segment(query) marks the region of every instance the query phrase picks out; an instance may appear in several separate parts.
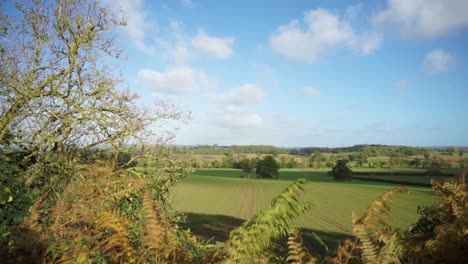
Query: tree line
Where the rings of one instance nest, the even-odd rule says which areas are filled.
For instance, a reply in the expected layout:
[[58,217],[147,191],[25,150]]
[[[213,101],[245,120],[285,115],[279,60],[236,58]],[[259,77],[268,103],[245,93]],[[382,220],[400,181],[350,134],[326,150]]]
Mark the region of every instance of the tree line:
[[[337,160],[346,160],[349,167],[366,168],[407,168],[430,169],[462,169],[468,167],[468,157],[461,157],[456,160],[449,159],[444,156],[432,156],[428,153],[420,157],[370,157],[364,152],[359,153],[343,154],[329,154],[315,153],[308,156],[280,155],[272,155],[281,168],[331,168],[336,164]],[[240,168],[239,164],[245,160],[250,160],[254,163],[262,158],[262,154],[252,158],[246,158],[249,156],[242,154],[225,154],[220,158],[213,160],[211,158],[204,160],[203,157],[188,155],[184,156],[186,161],[187,165],[196,168]]]
[[363,153],[370,157],[384,156],[395,157],[408,157],[418,155],[423,155],[432,151],[436,151],[442,155],[453,155],[457,154],[461,156],[468,150],[463,147],[455,147],[451,146],[442,148],[427,148],[407,146],[397,146],[372,144],[366,145],[358,145],[347,147],[338,147],[334,148],[326,147],[306,147],[296,148],[278,147],[270,145],[234,145],[226,146],[214,144],[215,145],[206,145],[182,146],[175,145],[171,146],[173,152],[179,154],[219,155],[232,154],[268,154],[272,155],[285,154],[308,156],[312,154],[319,153],[323,154],[326,153],[336,154],[345,153]]

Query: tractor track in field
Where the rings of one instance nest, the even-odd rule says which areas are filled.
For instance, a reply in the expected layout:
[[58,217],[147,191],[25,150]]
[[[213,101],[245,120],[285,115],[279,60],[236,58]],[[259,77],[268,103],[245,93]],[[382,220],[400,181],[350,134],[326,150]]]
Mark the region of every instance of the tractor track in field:
[[239,208],[238,206],[236,211],[236,206],[234,206],[230,208],[226,208],[226,209],[224,212],[225,215],[231,215],[229,216],[239,217],[240,211],[242,208],[242,206],[244,203],[245,198],[247,190],[248,184],[248,183],[249,182],[245,181],[242,188],[243,188],[241,195],[239,198],[240,203],[239,204]]
[[241,213],[247,198],[249,189],[249,180],[247,179],[245,179],[244,189],[240,197],[241,201],[238,208],[237,209],[235,214],[232,215],[238,218],[241,218]]
[[255,192],[256,190],[255,185],[256,185],[255,182],[252,182],[251,194],[250,205],[250,213],[249,217],[251,220],[255,212]]
[[242,214],[245,209],[246,212],[245,217],[248,218],[252,218],[255,213],[255,200],[256,196],[255,193],[256,189],[255,186],[255,182],[249,179],[245,179],[244,189],[243,190],[241,194],[239,206],[236,209],[230,210],[228,214],[238,218],[243,218]]

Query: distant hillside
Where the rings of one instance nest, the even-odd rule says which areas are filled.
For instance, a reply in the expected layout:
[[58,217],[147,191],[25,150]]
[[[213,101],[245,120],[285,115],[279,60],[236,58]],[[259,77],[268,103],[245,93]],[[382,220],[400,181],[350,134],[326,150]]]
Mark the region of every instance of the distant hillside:
[[360,152],[364,152],[369,156],[404,156],[421,155],[428,152],[430,148],[424,147],[396,146],[386,145],[371,144],[367,145],[358,145],[347,147],[339,147],[335,148],[323,147],[309,147],[287,148],[276,147],[271,145],[234,145],[228,146],[214,145],[172,146],[173,151],[178,154],[218,155],[241,154],[270,154],[274,155],[279,154],[308,155],[315,153],[337,153]]

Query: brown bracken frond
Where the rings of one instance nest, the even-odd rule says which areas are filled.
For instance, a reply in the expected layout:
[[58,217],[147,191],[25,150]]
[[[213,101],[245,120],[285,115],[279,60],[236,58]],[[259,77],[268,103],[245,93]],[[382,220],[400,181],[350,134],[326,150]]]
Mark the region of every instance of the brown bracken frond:
[[330,264],[345,264],[356,259],[357,259],[360,254],[360,249],[357,248],[357,239],[353,238],[354,239],[347,239],[342,243],[340,245],[333,256],[329,256],[325,259],[325,263]]
[[142,209],[144,212],[146,220],[146,224],[144,228],[144,246],[150,256],[160,259],[175,259],[178,247],[176,231],[175,229],[164,216],[161,211],[158,203],[153,199],[150,190],[145,190],[143,195],[142,204]]
[[295,264],[316,263],[317,259],[312,256],[304,246],[302,237],[300,231],[296,229],[294,229],[288,238],[288,243],[287,241],[288,249],[288,255],[286,260],[288,263]]
[[130,243],[128,229],[123,223],[122,219],[117,212],[103,211],[98,215],[96,226],[98,230],[101,230],[102,237],[102,241],[97,244],[97,249],[104,254],[110,257],[116,263],[136,263],[138,254],[137,253]]

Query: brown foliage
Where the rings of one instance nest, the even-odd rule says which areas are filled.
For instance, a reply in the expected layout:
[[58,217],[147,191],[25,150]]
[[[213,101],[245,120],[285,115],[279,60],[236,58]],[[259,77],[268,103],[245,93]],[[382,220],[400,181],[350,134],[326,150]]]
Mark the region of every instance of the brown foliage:
[[[468,185],[465,181],[466,171],[461,173],[458,182],[448,181],[442,184],[435,181],[432,182],[435,193],[443,198],[435,205],[430,210],[431,214],[425,218],[438,217],[441,223],[435,226],[433,230],[425,234],[411,235],[407,242],[407,260],[416,263],[466,263],[468,260],[467,249],[468,251]],[[424,223],[419,220],[418,224]]]
[[359,259],[360,253],[361,255],[360,249],[357,248],[357,240],[355,239],[346,239],[343,243],[342,242],[336,251],[334,256],[329,256],[325,259],[325,263],[332,264],[337,264],[348,263]]
[[146,222],[144,229],[144,245],[147,250],[148,254],[154,257],[160,257],[166,259],[171,258],[175,260],[178,246],[176,233],[175,235],[175,230],[163,215],[158,205],[151,196],[151,192],[147,190],[144,191],[142,203],[142,208],[145,214]]
[[294,230],[293,230],[288,238],[288,243],[287,241],[288,249],[288,256],[286,260],[287,261],[292,264],[316,263],[317,259],[312,256],[304,246],[303,244],[303,240],[300,231],[296,229]]

